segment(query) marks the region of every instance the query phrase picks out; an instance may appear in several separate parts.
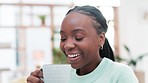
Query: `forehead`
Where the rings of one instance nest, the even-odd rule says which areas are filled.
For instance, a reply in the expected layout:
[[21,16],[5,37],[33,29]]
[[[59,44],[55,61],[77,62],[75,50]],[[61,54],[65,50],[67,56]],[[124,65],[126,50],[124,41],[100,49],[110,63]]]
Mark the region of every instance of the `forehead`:
[[77,13],[69,13],[64,19],[61,26],[61,30],[60,33],[65,33],[69,35],[74,34],[76,33],[74,32],[78,33],[76,32],[82,31],[89,36],[94,36],[95,37],[97,35],[96,30],[93,26],[93,23],[91,17],[88,16],[83,14]]
[[80,13],[74,12],[72,12],[67,15],[65,17],[62,23],[61,27],[62,29],[67,27],[71,28],[69,27],[91,27],[92,29],[92,21],[93,21],[90,16],[85,15]]

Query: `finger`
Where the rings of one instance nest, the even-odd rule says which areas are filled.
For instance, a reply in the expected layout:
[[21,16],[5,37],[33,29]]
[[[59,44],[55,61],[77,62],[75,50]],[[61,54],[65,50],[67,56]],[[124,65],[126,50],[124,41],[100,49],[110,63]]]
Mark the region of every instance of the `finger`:
[[43,71],[41,69],[38,74],[39,77],[42,78],[43,78]]
[[28,82],[26,83],[44,83],[41,79],[31,75],[31,76],[28,77],[26,81]]
[[43,72],[39,70],[35,70],[33,73],[32,71],[30,75],[37,77],[40,77],[38,78],[42,77],[43,79]]

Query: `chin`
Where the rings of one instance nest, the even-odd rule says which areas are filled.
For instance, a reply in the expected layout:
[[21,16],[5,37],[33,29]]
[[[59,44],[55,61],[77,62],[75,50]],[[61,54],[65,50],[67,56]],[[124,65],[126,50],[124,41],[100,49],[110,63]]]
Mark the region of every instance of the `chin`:
[[75,64],[71,64],[70,62],[71,67],[75,69],[80,69],[80,66],[79,66]]

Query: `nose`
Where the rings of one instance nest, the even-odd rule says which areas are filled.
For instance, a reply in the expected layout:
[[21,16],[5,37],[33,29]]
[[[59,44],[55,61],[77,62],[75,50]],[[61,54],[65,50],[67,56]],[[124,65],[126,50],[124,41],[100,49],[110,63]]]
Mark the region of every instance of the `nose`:
[[74,48],[75,46],[76,45],[72,42],[67,42],[66,44],[65,42],[64,49],[68,50]]

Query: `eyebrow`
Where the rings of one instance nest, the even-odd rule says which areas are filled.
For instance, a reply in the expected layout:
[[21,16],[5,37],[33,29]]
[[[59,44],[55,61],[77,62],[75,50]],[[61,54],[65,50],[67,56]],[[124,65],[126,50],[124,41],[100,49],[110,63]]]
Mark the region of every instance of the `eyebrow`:
[[[85,30],[81,29],[76,29],[71,32],[74,33],[72,32],[77,32],[81,31],[86,32]],[[66,33],[64,31],[60,31],[60,33]]]
[[85,30],[81,29],[76,29],[71,32],[77,32],[81,31],[86,32]]

